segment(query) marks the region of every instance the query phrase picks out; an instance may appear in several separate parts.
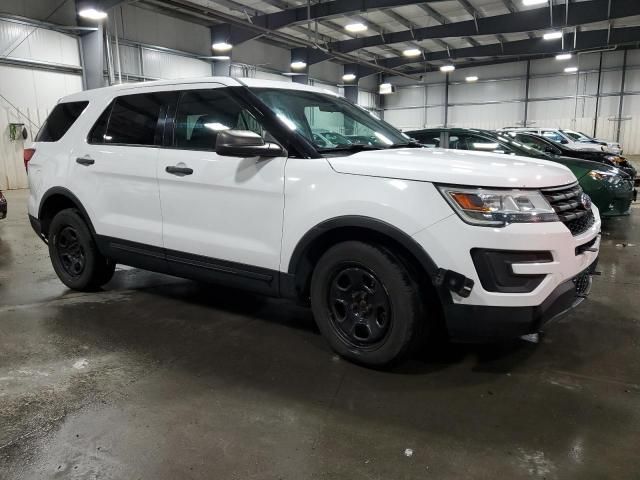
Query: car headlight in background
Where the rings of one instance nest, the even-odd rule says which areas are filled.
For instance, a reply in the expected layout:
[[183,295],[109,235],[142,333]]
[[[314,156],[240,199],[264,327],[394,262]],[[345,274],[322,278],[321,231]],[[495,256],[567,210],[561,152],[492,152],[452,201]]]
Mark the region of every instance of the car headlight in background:
[[605,181],[614,185],[618,184],[622,179],[622,178],[617,171],[611,171],[592,170],[588,174],[592,179],[600,181]]
[[604,157],[605,159],[614,163],[615,164],[619,164],[623,162],[624,162],[624,158],[621,157],[617,155],[608,155]]
[[555,211],[539,191],[529,190],[495,190],[476,188],[464,188],[444,186],[438,186],[440,191],[462,220],[473,225],[501,227],[513,223],[532,223],[558,221]]

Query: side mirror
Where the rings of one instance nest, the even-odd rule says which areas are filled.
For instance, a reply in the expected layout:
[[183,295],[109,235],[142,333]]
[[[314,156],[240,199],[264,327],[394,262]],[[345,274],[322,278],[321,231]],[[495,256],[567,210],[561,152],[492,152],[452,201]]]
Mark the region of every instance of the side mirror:
[[243,157],[272,157],[287,156],[286,150],[276,143],[265,142],[261,136],[254,132],[247,130],[225,130],[218,132],[217,136],[215,149],[216,153],[222,156]]
[[568,140],[564,139],[562,139],[560,143],[563,144],[567,144],[569,143]]

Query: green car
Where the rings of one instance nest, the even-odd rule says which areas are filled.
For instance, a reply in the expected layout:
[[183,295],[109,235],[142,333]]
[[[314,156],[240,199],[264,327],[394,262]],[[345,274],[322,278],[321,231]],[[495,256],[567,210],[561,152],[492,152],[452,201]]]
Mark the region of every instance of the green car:
[[430,147],[480,151],[523,156],[547,160],[563,164],[571,170],[578,180],[584,192],[589,195],[603,217],[629,214],[631,204],[636,198],[633,179],[619,169],[601,163],[569,157],[551,155],[530,147],[498,132],[474,129],[454,128],[436,128],[404,132],[426,146]]

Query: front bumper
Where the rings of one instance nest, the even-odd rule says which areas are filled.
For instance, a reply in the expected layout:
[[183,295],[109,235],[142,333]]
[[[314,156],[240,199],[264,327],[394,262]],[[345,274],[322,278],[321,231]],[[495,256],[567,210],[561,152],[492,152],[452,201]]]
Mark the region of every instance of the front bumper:
[[543,325],[563,316],[584,301],[590,292],[592,280],[591,276],[594,272],[597,264],[597,259],[587,269],[575,277],[560,284],[543,303],[537,306],[519,307],[501,307],[455,304],[448,304],[444,306],[444,311],[448,333],[451,339],[465,342],[492,341],[519,337],[525,335],[539,332]]
[[632,180],[625,180],[614,186],[612,186],[600,196],[599,202],[593,201],[599,206],[601,217],[607,217],[624,215],[628,215],[632,202],[636,200],[637,196],[637,191]]

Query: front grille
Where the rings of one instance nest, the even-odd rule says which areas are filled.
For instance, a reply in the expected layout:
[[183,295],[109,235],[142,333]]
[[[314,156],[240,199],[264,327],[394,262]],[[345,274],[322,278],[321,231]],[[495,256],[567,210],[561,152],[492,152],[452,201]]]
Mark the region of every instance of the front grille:
[[574,236],[584,232],[592,226],[595,220],[591,208],[586,208],[582,200],[583,192],[579,184],[575,183],[570,186],[543,190],[541,191],[554,209],[559,218]]

